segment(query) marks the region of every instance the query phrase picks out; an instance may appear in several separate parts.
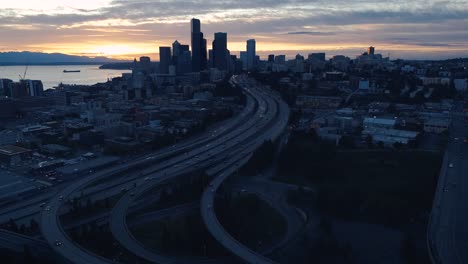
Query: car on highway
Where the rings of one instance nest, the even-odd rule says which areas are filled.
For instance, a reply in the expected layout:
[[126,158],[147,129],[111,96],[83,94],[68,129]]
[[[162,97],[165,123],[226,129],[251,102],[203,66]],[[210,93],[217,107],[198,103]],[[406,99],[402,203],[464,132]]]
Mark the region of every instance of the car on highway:
[[55,240],[55,244],[54,242],[55,246],[62,246],[63,244],[61,241],[57,240]]

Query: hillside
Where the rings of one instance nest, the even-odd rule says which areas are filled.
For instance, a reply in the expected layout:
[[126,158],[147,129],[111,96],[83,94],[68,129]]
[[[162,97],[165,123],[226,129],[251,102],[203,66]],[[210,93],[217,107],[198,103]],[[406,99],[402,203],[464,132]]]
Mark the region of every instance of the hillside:
[[104,57],[94,57],[94,58],[83,56],[77,56],[58,53],[48,53],[32,52],[25,51],[21,52],[0,52],[0,64],[5,66],[10,65],[62,65],[85,64],[103,64],[108,63],[121,62],[119,60],[111,59]]

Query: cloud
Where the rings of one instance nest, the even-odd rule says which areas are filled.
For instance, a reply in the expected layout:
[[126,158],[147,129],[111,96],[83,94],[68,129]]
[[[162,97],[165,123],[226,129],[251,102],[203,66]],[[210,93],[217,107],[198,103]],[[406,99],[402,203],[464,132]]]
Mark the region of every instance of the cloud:
[[[19,46],[40,47],[45,50],[58,49],[66,46],[70,49],[88,47],[106,42],[111,44],[145,46],[167,45],[176,39],[185,43],[189,42],[189,21],[193,16],[202,20],[202,30],[210,43],[214,32],[221,31],[228,32],[230,49],[237,50],[245,47],[245,39],[256,37],[259,49],[279,49],[281,45],[299,50],[328,50],[340,43],[334,50],[347,50],[353,52],[371,44],[382,46],[393,46],[402,49],[414,47],[426,48],[432,52],[437,48],[444,54],[444,49],[455,53],[468,46],[468,36],[466,32],[466,21],[468,21],[468,1],[464,0],[443,1],[439,0],[389,0],[384,2],[373,0],[350,1],[346,0],[253,0],[242,2],[231,0],[115,0],[106,2],[91,9],[78,3],[63,10],[51,7],[50,11],[44,12],[39,9],[21,9],[20,5],[4,9],[0,15],[0,34],[8,38],[2,38],[2,46],[15,49]],[[75,52],[89,52],[84,49]],[[83,42],[87,45],[76,45]]]
[[332,32],[326,32],[308,31],[298,31],[294,32],[289,32],[286,34],[291,35],[305,35],[322,36],[327,36],[336,35],[336,33]]

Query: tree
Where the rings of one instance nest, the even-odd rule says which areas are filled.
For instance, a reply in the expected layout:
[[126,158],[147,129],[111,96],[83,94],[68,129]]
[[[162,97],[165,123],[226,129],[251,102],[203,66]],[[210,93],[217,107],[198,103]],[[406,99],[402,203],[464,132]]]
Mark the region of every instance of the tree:
[[322,217],[319,225],[321,230],[324,234],[328,236],[332,234],[332,224],[330,220],[324,217]]
[[105,206],[104,204],[105,208],[109,209],[110,207],[110,202],[108,197],[106,197],[104,201]]
[[373,138],[372,135],[367,135],[366,139],[365,140],[368,147],[370,149],[374,148]]
[[344,148],[348,148],[352,149],[355,148],[355,143],[353,137],[347,135],[343,135],[340,139],[339,141],[339,145]]
[[417,257],[415,253],[416,252],[416,248],[414,239],[412,235],[408,233],[402,242],[401,249],[401,256],[404,262],[409,264],[412,263],[417,263]]
[[89,211],[93,209],[93,205],[91,200],[92,199],[88,198],[86,204],[86,209]]
[[15,221],[11,218],[10,218],[8,223],[8,227],[9,227],[11,231],[16,232],[18,232],[18,227]]
[[35,263],[34,258],[30,249],[28,245],[24,245],[23,248],[23,260],[25,264],[30,263]]
[[378,148],[383,149],[384,147],[384,143],[381,141],[379,141],[378,144]]
[[37,221],[35,219],[31,219],[30,224],[30,228],[32,232],[33,230],[33,232],[39,229],[37,228],[39,227]]

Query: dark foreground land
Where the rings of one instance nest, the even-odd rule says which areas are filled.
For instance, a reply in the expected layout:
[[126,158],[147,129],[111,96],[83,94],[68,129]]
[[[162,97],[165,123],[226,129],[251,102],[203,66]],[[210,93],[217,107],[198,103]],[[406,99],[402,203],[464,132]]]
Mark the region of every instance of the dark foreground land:
[[[339,149],[332,145],[318,141],[304,135],[292,137],[287,147],[282,154],[276,180],[311,187],[316,190],[312,196],[302,189],[290,192],[289,202],[305,211],[309,216],[309,229],[304,235],[302,243],[305,254],[298,254],[305,262],[314,260],[320,263],[371,263],[387,255],[387,261],[377,263],[428,263],[425,245],[425,232],[442,158],[442,153],[416,150],[394,150],[390,149],[356,150]],[[359,250],[367,247],[366,251]]]

